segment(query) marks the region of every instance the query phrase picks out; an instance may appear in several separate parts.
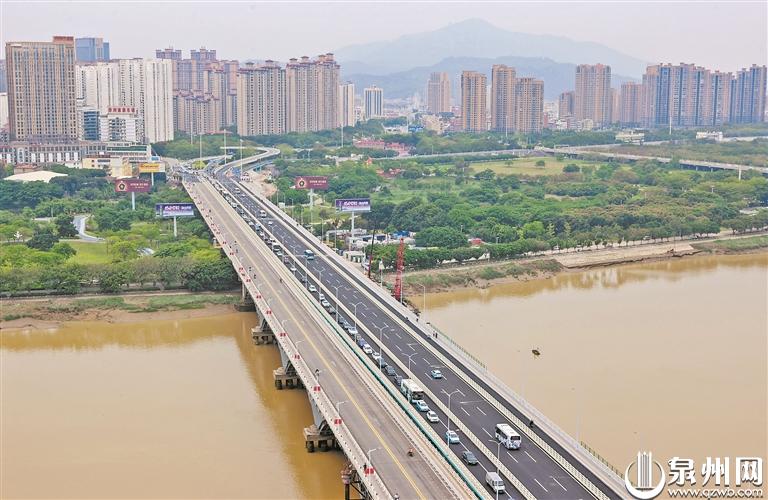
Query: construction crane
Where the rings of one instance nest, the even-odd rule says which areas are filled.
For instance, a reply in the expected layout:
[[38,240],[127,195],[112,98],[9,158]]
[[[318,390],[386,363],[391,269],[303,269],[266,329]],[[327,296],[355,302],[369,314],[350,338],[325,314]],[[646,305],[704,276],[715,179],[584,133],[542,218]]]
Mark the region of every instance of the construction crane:
[[404,253],[405,247],[404,240],[401,236],[399,246],[397,254],[396,266],[396,277],[393,292],[394,296],[398,301],[402,302],[402,275],[404,267]]

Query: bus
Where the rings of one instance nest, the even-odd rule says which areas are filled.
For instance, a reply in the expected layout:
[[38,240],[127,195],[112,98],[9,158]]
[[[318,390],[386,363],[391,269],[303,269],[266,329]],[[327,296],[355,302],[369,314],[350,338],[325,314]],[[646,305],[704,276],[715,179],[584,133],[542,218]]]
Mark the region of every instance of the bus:
[[519,449],[521,445],[521,436],[508,424],[504,423],[496,424],[495,433],[496,439],[504,445],[508,449]]
[[410,379],[403,379],[401,382],[400,389],[401,391],[411,403],[417,400],[423,400],[423,391],[420,386]]

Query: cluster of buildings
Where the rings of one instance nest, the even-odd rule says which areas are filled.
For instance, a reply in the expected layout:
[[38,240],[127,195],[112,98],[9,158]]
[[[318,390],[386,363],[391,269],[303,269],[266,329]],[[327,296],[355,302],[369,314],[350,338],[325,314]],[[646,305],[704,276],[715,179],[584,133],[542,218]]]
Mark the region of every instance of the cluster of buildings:
[[752,66],[733,73],[714,71],[696,65],[682,64],[661,64],[648,66],[641,83],[624,82],[619,89],[612,88],[610,66],[600,65],[579,65],[576,70],[575,90],[561,94],[558,103],[558,128],[581,130],[606,127],[612,124],[651,128],[720,126],[727,123],[751,123],[765,121],[766,91],[766,66]]
[[582,64],[575,67],[574,90],[562,93],[556,103],[544,102],[544,82],[535,78],[518,76],[514,68],[503,65],[493,65],[489,80],[484,72],[463,71],[461,75],[459,106],[451,106],[451,81],[448,74],[443,72],[432,73],[426,85],[426,113],[420,117],[424,128],[440,132],[447,129],[474,132],[492,131],[514,133],[536,133],[545,128],[589,130],[614,126],[658,128],[663,127],[699,127],[718,126],[728,123],[749,123],[765,121],[766,101],[766,66],[752,65],[733,74],[711,70],[690,64],[662,64],[648,66],[641,83],[625,82],[618,88],[612,87],[611,67],[603,64]]

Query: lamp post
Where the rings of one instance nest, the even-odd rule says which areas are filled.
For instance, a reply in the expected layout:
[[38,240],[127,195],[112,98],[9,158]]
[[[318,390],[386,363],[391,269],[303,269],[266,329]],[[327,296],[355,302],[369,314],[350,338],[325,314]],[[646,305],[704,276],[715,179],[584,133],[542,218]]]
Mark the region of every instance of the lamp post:
[[[455,390],[449,393],[445,391],[441,391],[447,395],[448,401],[448,405],[447,426],[447,430],[450,431],[451,407],[451,396],[458,392],[462,392],[458,389],[455,389]],[[451,443],[446,443],[449,444]]]
[[414,353],[408,356],[408,367],[409,373],[411,370],[411,361],[412,357],[416,355],[417,353],[414,352]]
[[[501,442],[495,439],[490,439],[487,441],[493,442],[497,444],[497,468],[496,473],[498,474],[499,472],[498,463],[500,463],[500,457],[499,459],[500,454],[500,450]],[[496,494],[496,500],[498,500],[499,496],[499,493],[497,489]]]
[[340,401],[336,403],[335,402],[336,411],[340,418],[341,416],[340,411],[340,407],[343,403],[344,404],[348,402],[345,400],[344,401]]
[[[383,335],[383,329],[387,326],[381,326],[372,325],[379,330],[379,342],[380,346],[384,344],[382,339]],[[380,371],[382,369],[382,365],[383,357],[379,356],[379,367]]]
[[[368,450],[367,453],[368,462],[367,462],[371,469],[373,469],[372,464],[371,454],[375,451],[376,451],[380,448],[373,448],[375,449]],[[365,473],[367,476],[368,471],[366,469]]]
[[355,328],[357,328],[357,316],[356,307],[364,302],[361,301],[354,304],[353,303],[354,313],[354,317],[355,315],[354,322]]
[[338,323],[339,315],[339,304],[338,293],[339,287],[342,285],[335,286],[337,285],[333,285],[331,286],[335,289],[336,305],[335,309],[336,315],[336,319]]

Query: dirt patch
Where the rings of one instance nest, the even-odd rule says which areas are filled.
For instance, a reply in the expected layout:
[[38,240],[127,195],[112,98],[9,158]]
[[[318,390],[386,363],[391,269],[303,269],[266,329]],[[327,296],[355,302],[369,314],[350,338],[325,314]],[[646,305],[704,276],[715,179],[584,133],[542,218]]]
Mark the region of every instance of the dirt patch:
[[196,318],[228,314],[235,310],[234,305],[241,298],[236,294],[192,294],[175,292],[167,294],[155,293],[143,295],[93,296],[60,297],[29,299],[0,300],[0,329],[45,329],[54,328],[66,321],[99,321],[111,323],[125,323],[152,320],[167,320]]

